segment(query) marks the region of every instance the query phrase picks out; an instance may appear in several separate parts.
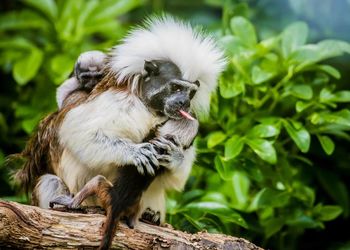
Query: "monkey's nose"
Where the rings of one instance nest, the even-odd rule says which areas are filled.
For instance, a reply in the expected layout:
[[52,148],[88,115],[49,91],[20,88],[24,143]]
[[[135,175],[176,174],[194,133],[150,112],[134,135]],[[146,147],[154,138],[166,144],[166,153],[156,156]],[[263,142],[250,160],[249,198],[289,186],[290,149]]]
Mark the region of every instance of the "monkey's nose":
[[189,107],[190,102],[188,101],[190,100],[178,100],[176,104],[177,104],[178,107],[183,108]]

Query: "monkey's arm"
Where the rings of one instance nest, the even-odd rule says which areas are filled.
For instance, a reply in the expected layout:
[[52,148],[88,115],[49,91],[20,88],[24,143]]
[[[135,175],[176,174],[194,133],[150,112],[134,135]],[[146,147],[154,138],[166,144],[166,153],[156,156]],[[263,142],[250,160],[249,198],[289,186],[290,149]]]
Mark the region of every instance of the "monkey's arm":
[[87,135],[87,139],[82,138],[80,134],[72,134],[71,139],[67,140],[65,144],[67,149],[71,151],[78,158],[80,162],[93,169],[101,170],[104,166],[108,168],[112,164],[119,166],[129,165],[130,164],[135,166],[140,174],[144,174],[146,172],[149,174],[154,175],[154,166],[158,166],[158,161],[155,156],[156,152],[150,143],[135,144],[128,140],[119,138],[111,138],[96,130],[93,134]]
[[58,106],[58,107],[60,110],[63,106],[65,100],[70,93],[79,88],[80,85],[76,77],[71,77],[65,81],[57,88],[56,95],[56,99]]
[[[60,127],[59,134],[60,144],[81,163],[92,169],[101,170],[101,168],[110,168],[110,164],[121,166],[131,164],[135,165],[140,173],[144,174],[145,171],[150,174],[154,174],[153,166],[158,166],[158,161],[155,157],[156,152],[150,143],[143,143],[137,144],[130,140],[112,133],[111,129],[116,126],[113,119],[110,121],[100,118],[99,116],[106,116],[110,115],[111,111],[107,109],[103,114],[103,108],[101,103],[85,103],[69,111],[66,115]],[[113,107],[114,103],[108,103]],[[104,96],[100,99],[104,100]],[[98,110],[95,110],[96,106]],[[119,134],[124,134],[120,132]]]

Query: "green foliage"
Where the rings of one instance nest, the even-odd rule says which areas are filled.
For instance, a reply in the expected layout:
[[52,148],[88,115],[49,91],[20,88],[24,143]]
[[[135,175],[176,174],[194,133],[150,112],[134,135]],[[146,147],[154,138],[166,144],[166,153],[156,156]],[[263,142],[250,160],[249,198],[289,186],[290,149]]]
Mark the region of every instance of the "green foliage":
[[[237,15],[259,18],[259,11],[249,9],[247,3],[255,1],[236,1],[204,0],[211,6],[223,8],[223,23],[212,23],[213,17],[208,18],[204,23],[217,28],[218,40],[227,54],[228,66],[219,81],[219,88],[212,98],[210,119],[201,122],[201,130],[196,142],[198,157],[184,193],[173,193],[168,200],[168,220],[174,226],[187,231],[207,230],[211,232],[221,232],[248,238],[258,245],[263,245],[273,249],[297,249],[297,240],[308,230],[326,229],[329,221],[349,219],[350,207],[348,185],[333,165],[348,165],[345,156],[348,152],[343,143],[349,141],[350,117],[349,105],[350,91],[337,89],[336,83],[341,79],[341,71],[326,60],[350,52],[350,45],[344,41],[327,40],[308,45],[309,29],[305,23],[297,22],[287,27],[279,34],[265,38],[269,34],[275,34],[278,26],[284,26],[289,17],[278,22],[269,23],[259,19],[254,25],[245,18]],[[5,79],[0,87],[0,138],[2,142],[0,152],[0,180],[2,184],[0,195],[12,195],[8,179],[8,171],[3,164],[7,152],[18,152],[40,118],[56,108],[55,99],[55,88],[70,75],[77,56],[84,51],[95,49],[105,50],[116,44],[117,40],[125,34],[127,26],[116,18],[143,4],[143,0],[23,0],[12,3],[12,9],[0,14],[0,65]],[[290,1],[292,8],[308,17],[316,14],[304,5],[313,5],[300,0]],[[178,1],[150,1],[154,9],[161,9]],[[199,1],[184,1],[175,8],[184,11],[183,4],[193,4],[197,11],[203,4]],[[27,199],[22,196],[5,198],[23,202]],[[145,13],[141,10],[132,17],[137,19]],[[283,1],[270,1],[275,6],[281,6]],[[317,18],[317,23],[336,21]],[[196,14],[194,20],[205,20]],[[192,17],[193,11],[186,10]],[[333,8],[323,8],[329,12]],[[259,35],[255,30],[259,26]]]
[[[13,105],[17,119],[21,121],[22,127],[27,133],[31,132],[38,121],[43,115],[55,107],[54,96],[56,85],[62,83],[72,71],[77,56],[84,51],[96,49],[104,50],[112,46],[124,34],[125,29],[116,18],[141,4],[141,0],[97,0],[87,1],[79,0],[75,1],[31,0],[25,0],[18,6],[19,8],[2,14],[0,18],[0,64],[5,72],[12,72],[13,78],[18,86],[16,90],[23,95]],[[26,84],[30,84],[30,88],[24,88]]]
[[[242,228],[248,228],[250,237],[263,236],[266,241],[279,242],[273,245],[280,249],[294,248],[283,240],[287,238],[294,238],[301,235],[307,228],[324,228],[324,222],[333,220],[341,214],[347,216],[349,212],[349,193],[337,174],[332,173],[331,178],[309,158],[310,149],[319,145],[324,151],[324,155],[331,155],[335,149],[334,138],[349,139],[350,121],[350,111],[340,104],[350,102],[349,91],[337,91],[333,80],[341,78],[338,70],[322,61],[350,52],[350,43],[334,40],[327,40],[314,44],[306,44],[308,33],[308,27],[305,23],[299,22],[289,25],[280,35],[259,41],[253,25],[244,17],[233,17],[225,27],[228,27],[220,41],[227,53],[228,67],[220,79],[218,92],[213,96],[211,118],[204,122],[205,128],[197,139],[198,154],[194,180],[188,184],[191,190],[186,195],[202,188],[205,192],[196,194],[191,200],[172,201],[172,209],[169,217],[176,225],[188,229],[204,229],[229,233],[243,232]],[[323,199],[315,198],[327,191],[333,199],[334,204],[324,204]],[[205,206],[209,202],[217,209],[238,220],[228,220],[227,217]],[[320,182],[324,189],[318,189],[314,182]],[[193,223],[187,224],[183,220],[190,217]],[[195,213],[198,209],[203,213]]]

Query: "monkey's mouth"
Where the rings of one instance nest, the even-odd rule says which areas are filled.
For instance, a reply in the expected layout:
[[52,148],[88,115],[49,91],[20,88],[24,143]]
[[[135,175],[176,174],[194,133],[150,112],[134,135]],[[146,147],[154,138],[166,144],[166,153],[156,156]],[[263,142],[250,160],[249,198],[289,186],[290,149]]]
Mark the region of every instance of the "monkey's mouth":
[[182,107],[180,107],[173,109],[165,108],[164,113],[167,116],[172,119],[179,120],[179,119],[196,120],[189,112],[186,108]]
[[181,115],[183,117],[190,120],[195,120],[195,118],[193,117],[187,112],[183,110],[179,110],[179,112]]

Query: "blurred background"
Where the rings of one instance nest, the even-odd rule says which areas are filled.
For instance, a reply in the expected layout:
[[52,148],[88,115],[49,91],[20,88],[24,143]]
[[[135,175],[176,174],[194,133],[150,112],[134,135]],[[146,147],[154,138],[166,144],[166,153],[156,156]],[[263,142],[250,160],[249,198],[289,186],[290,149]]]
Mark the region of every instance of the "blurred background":
[[200,133],[195,143],[198,149],[198,158],[184,192],[169,194],[167,221],[177,228],[191,232],[203,230],[223,233],[245,238],[266,249],[350,249],[349,227],[350,145],[349,141],[350,117],[349,105],[350,99],[349,83],[350,77],[350,0],[190,0],[74,0],[1,0],[0,5],[0,180],[0,198],[27,203],[28,199],[11,180],[10,176],[13,166],[5,166],[4,162],[7,155],[21,151],[41,118],[56,109],[55,90],[71,73],[76,59],[81,52],[96,49],[106,51],[123,37],[131,26],[140,24],[145,17],[155,14],[170,13],[201,27],[217,39],[220,46],[224,49],[228,59],[228,66],[220,80],[218,89],[213,95],[210,117],[201,118]]

